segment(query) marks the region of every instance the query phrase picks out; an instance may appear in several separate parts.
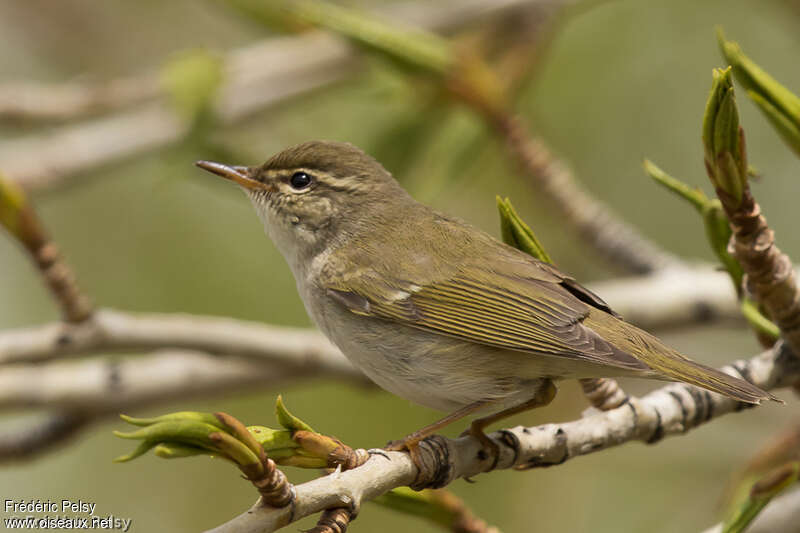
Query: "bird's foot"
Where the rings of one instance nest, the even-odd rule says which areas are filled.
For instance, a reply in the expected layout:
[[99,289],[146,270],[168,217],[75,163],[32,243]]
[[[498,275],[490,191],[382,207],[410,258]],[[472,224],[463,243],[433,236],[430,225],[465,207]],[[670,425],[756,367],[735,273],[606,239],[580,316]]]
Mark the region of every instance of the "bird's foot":
[[415,433],[402,439],[389,442],[384,449],[388,451],[408,451],[414,464],[420,469],[422,469],[419,448],[419,442],[424,439],[427,435],[419,435]]
[[471,436],[477,439],[483,448],[478,453],[478,459],[482,461],[489,459],[491,459],[491,466],[488,470],[493,470],[496,466],[499,460],[499,447],[493,440],[488,437],[484,431],[484,426],[481,424],[475,424],[481,420],[476,420],[471,424],[469,428],[462,432],[460,436]]

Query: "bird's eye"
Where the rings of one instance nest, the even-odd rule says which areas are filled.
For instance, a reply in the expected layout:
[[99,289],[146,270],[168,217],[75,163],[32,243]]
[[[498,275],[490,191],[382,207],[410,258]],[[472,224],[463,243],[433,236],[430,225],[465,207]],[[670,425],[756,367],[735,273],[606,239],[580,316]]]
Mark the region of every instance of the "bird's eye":
[[305,172],[295,172],[290,179],[290,184],[293,189],[298,190],[302,190],[307,188],[311,185],[312,181],[312,177]]

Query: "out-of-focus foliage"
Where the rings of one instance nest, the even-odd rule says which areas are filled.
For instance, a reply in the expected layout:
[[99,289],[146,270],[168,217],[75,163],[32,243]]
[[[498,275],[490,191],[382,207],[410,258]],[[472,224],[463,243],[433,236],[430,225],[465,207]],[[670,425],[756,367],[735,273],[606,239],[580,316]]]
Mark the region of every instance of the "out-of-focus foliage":
[[[94,172],[78,185],[35,197],[36,207],[95,302],[128,309],[209,313],[282,324],[309,325],[289,270],[265,236],[255,214],[238,191],[202,174],[190,163],[209,156],[207,142],[222,144],[241,155],[230,163],[256,164],[287,145],[315,138],[351,141],[375,155],[419,198],[499,236],[494,196],[511,197],[519,214],[536,232],[561,268],[587,283],[611,274],[585,251],[532,188],[521,181],[500,147],[470,113],[441,95],[422,77],[410,77],[392,63],[373,57],[353,80],[285,102],[230,127],[213,129],[205,141],[190,142]],[[707,90],[709,69],[723,65],[715,48],[713,28],[721,24],[763,66],[789,87],[800,87],[800,72],[793,68],[800,49],[796,36],[800,17],[779,1],[626,0],[599,3],[564,22],[536,69],[517,92],[518,107],[589,188],[647,234],[680,255],[715,260],[694,217],[681,216],[674,202],[641,176],[641,156],[669,162],[673,175],[691,177],[690,187],[704,182],[699,134],[702,105],[696,97]],[[528,531],[534,514],[536,531],[646,531],[662,533],[698,530],[716,521],[721,481],[749,456],[762,437],[797,407],[750,410],[654,448],[632,444],[546,470],[477,477],[478,484],[455,483],[452,488],[477,514],[506,531]],[[204,48],[216,54],[274,34],[218,3],[181,0],[167,2],[0,0],[0,82],[28,78],[56,83],[83,76],[101,79],[159,68],[182,50]],[[221,462],[137,460],[136,469],[111,464],[110,459],[127,451],[126,443],[109,435],[119,422],[108,422],[66,448],[35,463],[4,467],[2,487],[16,498],[78,498],[98,503],[98,512],[133,518],[133,531],[195,531],[217,524],[244,510],[254,499],[253,490]],[[369,448],[403,436],[440,415],[381,392],[321,380],[282,387],[298,413],[313,413],[314,421],[350,445]],[[800,237],[796,233],[797,163],[753,108],[740,100],[741,121],[747,125],[748,146],[765,178],[754,186],[787,253],[800,258]],[[0,295],[13,305],[0,306],[0,327],[22,326],[54,318],[56,313],[27,260],[9,239],[0,239]],[[751,332],[735,326],[660,333],[665,341],[707,363],[717,365],[759,350]],[[249,420],[270,419],[275,390],[230,397],[180,401],[156,410],[229,411]],[[532,424],[575,418],[586,405],[574,383],[564,383],[554,405],[511,421]],[[352,531],[439,531],[433,526],[372,507],[359,515]],[[49,127],[0,126],[0,141],[24,134],[46,133]],[[649,389],[648,384],[630,380],[623,385],[633,394]],[[316,474],[291,470],[291,480],[298,483]],[[361,0],[345,3],[369,9],[377,3]],[[518,58],[541,52],[523,49]],[[155,411],[131,413],[142,418]]]

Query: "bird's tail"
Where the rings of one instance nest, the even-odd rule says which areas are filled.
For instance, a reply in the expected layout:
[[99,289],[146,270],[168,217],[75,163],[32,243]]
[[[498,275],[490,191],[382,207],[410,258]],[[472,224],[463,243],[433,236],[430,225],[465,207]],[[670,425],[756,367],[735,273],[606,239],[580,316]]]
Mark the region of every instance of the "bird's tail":
[[663,343],[652,335],[634,326],[605,313],[594,313],[583,323],[598,333],[620,350],[632,356],[651,369],[656,374],[664,378],[687,383],[751,404],[760,404],[762,400],[782,401],[769,393],[743,379],[738,378],[691,360]]
[[[669,378],[694,385],[735,399],[749,404],[760,404],[762,400],[782,401],[769,393],[743,379],[732,376],[721,371],[693,361],[675,352],[681,359],[673,356],[657,354],[652,361],[645,361],[648,365],[659,373]],[[674,351],[664,345],[667,350]]]

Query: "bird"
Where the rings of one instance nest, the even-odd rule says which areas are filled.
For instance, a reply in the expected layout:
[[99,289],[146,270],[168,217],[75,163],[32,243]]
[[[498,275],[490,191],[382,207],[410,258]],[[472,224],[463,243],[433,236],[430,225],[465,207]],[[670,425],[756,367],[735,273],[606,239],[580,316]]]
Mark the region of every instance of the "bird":
[[259,166],[235,166],[200,160],[195,165],[238,184],[250,199],[266,231],[287,262],[295,278],[299,294],[311,319],[353,364],[380,387],[403,398],[449,415],[389,445],[389,449],[408,450],[417,461],[419,442],[445,426],[464,417],[488,413],[473,419],[466,432],[478,439],[486,453],[497,457],[497,445],[484,433],[486,427],[510,415],[548,404],[556,394],[555,382],[567,379],[628,376],[685,382],[751,405],[776,398],[753,384],[691,360],[647,332],[623,320],[600,297],[557,268],[504,243],[459,218],[444,214],[415,200],[378,161],[352,144],[332,141],[310,141],[284,149]]

